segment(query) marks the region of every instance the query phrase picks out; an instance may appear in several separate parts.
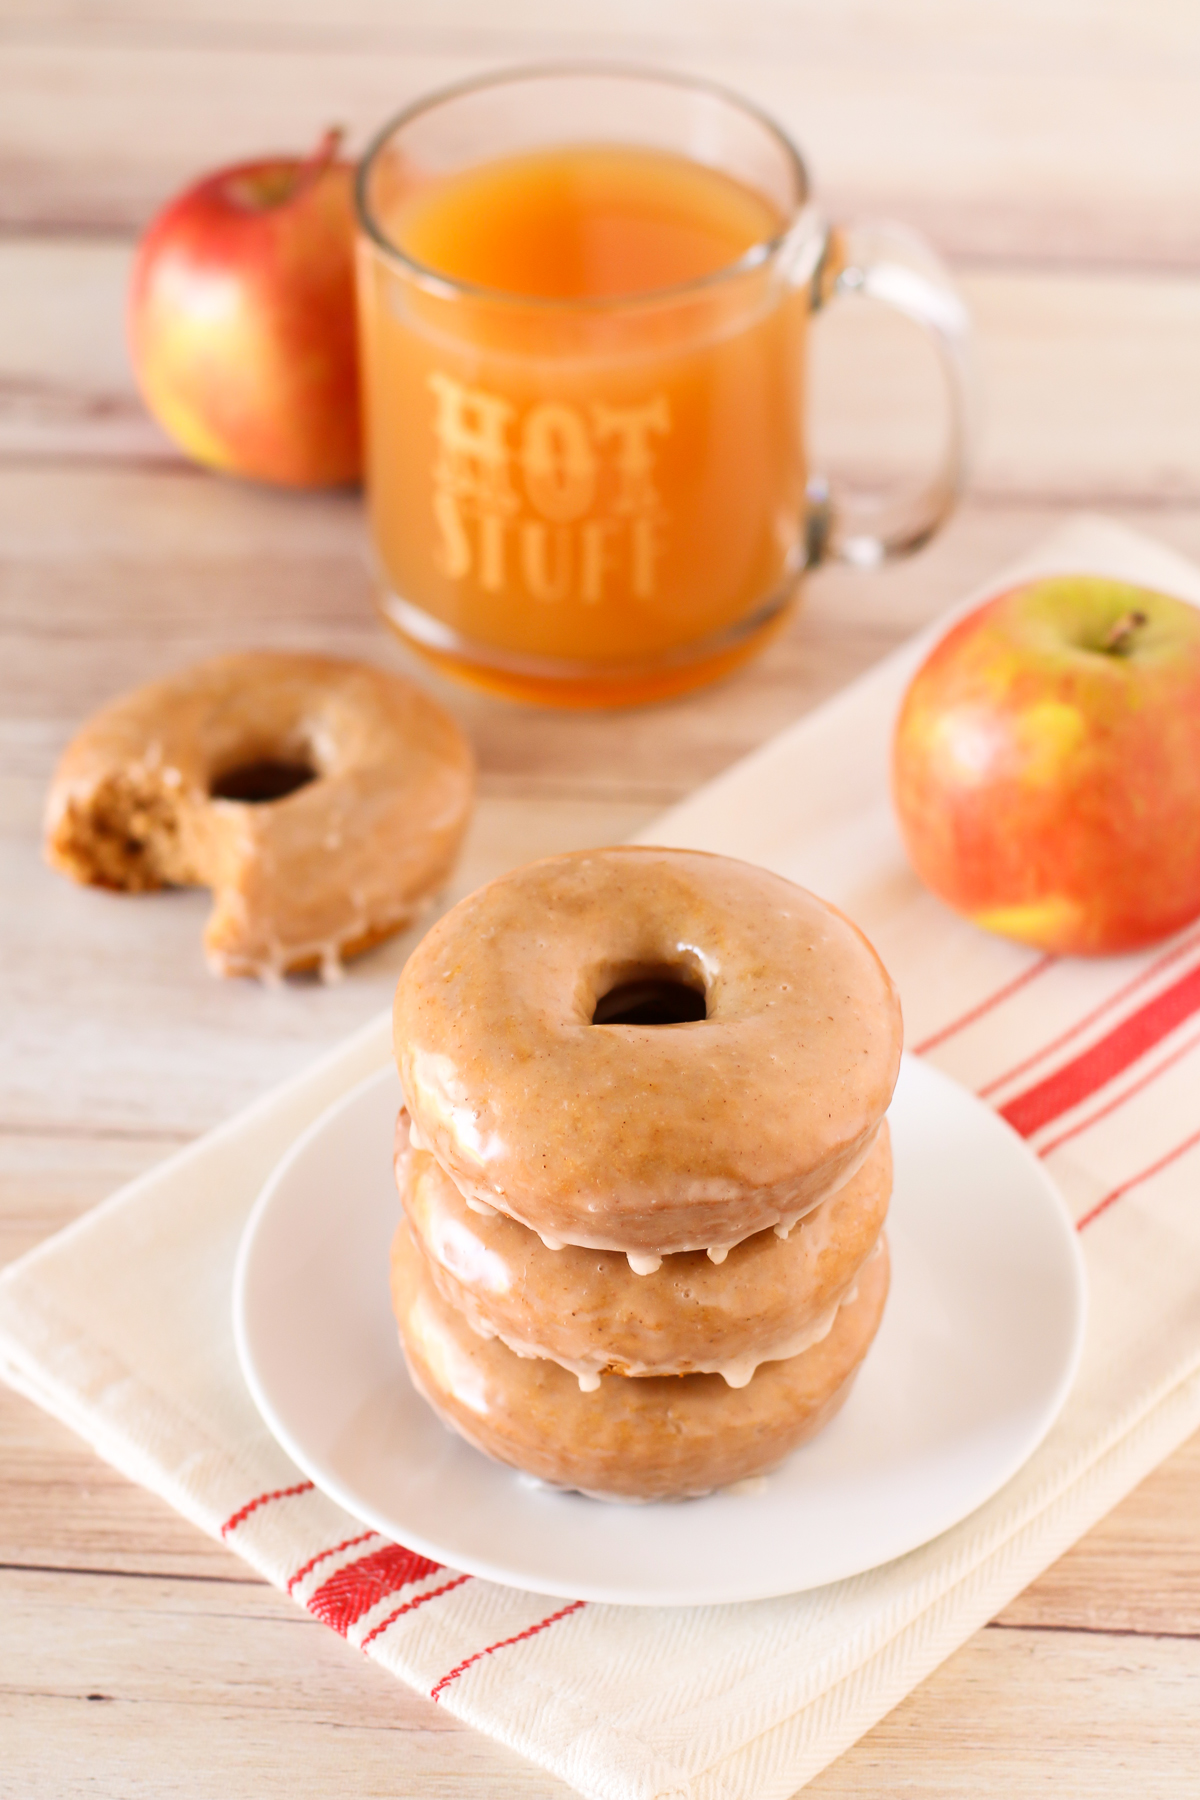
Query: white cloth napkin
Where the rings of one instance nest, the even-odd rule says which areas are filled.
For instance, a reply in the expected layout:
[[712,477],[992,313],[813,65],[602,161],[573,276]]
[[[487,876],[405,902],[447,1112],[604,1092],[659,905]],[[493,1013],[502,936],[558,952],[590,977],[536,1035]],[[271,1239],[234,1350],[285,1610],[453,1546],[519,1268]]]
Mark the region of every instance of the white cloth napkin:
[[[230,1283],[238,1237],[261,1182],[304,1124],[389,1056],[387,1020],[374,1022],[305,1074],[146,1176],[10,1269],[0,1282],[0,1369],[9,1381],[77,1430],[111,1463],[155,1491],[396,1674],[597,1800],[782,1800],[845,1749],[1200,1425],[1200,924],[1144,954],[1087,963],[1045,958],[959,923],[917,886],[890,822],[885,780],[889,726],[899,697],[931,634],[926,634],[658,823],[646,839],[723,851],[762,862],[836,900],[872,935],[902,988],[910,1045],[998,1106],[1045,1158],[1078,1220],[1092,1287],[1088,1343],[1075,1391],[1043,1447],[995,1499],[940,1539],[884,1568],[809,1594],[725,1608],[642,1610],[553,1601],[472,1579],[384,1541],[310,1487],[266,1432],[238,1376],[230,1319]],[[1096,520],[1078,520],[1012,573],[1078,568],[1136,578],[1200,603],[1200,572],[1160,547]]]

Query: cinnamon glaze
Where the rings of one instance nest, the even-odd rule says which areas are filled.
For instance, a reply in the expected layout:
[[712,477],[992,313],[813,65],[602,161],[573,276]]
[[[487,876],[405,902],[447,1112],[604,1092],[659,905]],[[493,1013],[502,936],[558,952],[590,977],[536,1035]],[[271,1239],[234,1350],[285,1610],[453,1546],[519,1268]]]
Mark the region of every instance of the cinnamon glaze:
[[[419,944],[399,981],[394,1014],[396,1056],[406,1100],[422,1142],[466,1198],[494,1208],[553,1242],[623,1252],[647,1261],[682,1250],[723,1250],[773,1226],[788,1228],[851,1177],[868,1153],[898,1074],[902,1025],[895,988],[867,939],[837,910],[768,870],[698,852],[630,847],[578,853],[531,865],[488,885],[455,907]],[[593,1024],[599,1001],[624,985],[646,980],[679,982],[703,992],[706,1016],[673,1025]]]
[[497,1339],[483,1339],[440,1294],[405,1220],[397,1231],[392,1250],[392,1293],[402,1341],[414,1383],[444,1419],[477,1448],[546,1482],[606,1498],[642,1500],[689,1497],[754,1477],[773,1467],[827,1423],[843,1402],[881,1320],[890,1275],[886,1246],[861,1269],[856,1297],[842,1306],[824,1339],[800,1355],[763,1364],[745,1386],[733,1389],[715,1373],[632,1380],[618,1375],[599,1375],[594,1392],[583,1392],[576,1378],[554,1361],[519,1357]]
[[886,1120],[859,1172],[797,1225],[785,1241],[769,1229],[744,1240],[717,1264],[700,1250],[667,1256],[657,1274],[635,1276],[622,1253],[569,1246],[549,1251],[535,1234],[503,1214],[468,1203],[431,1155],[410,1145],[407,1114],[401,1113],[397,1132],[395,1173],[405,1213],[440,1293],[481,1335],[498,1337],[518,1355],[549,1358],[586,1381],[606,1371],[636,1377],[717,1372],[732,1386],[745,1386],[760,1363],[798,1354],[826,1335],[882,1229],[891,1189],[892,1163]]

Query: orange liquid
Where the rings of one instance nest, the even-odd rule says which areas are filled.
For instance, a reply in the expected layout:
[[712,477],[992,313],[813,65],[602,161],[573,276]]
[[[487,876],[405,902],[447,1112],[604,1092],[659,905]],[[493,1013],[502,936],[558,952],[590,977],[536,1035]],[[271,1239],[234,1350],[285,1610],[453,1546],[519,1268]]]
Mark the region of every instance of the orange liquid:
[[414,189],[401,169],[372,196],[382,231],[419,265],[467,287],[441,294],[363,243],[360,287],[372,527],[384,585],[443,632],[440,659],[471,674],[471,645],[508,671],[481,677],[513,693],[552,690],[576,703],[642,695],[694,684],[749,651],[754,617],[778,603],[795,565],[804,480],[801,428],[805,300],[782,284],[771,258],[730,273],[747,252],[778,234],[782,218],[764,196],[705,166],[660,151],[586,145],[504,159]]
[[398,221],[401,248],[428,267],[457,280],[519,296],[561,300],[606,299],[643,294],[703,278],[737,262],[755,243],[771,238],[780,227],[780,217],[763,197],[720,173],[681,157],[642,150],[587,147],[542,152],[475,168],[416,197]]

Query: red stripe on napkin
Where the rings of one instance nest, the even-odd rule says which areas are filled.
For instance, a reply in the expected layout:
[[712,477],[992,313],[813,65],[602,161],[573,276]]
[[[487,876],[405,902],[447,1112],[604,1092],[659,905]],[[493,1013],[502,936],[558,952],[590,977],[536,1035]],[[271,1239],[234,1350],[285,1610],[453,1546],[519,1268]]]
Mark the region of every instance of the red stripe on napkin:
[[443,1565],[398,1545],[389,1544],[340,1568],[310,1596],[306,1604],[309,1611],[343,1635],[378,1602],[393,1593],[439,1570]]
[[368,1646],[400,1617],[441,1596],[459,1587],[472,1578],[466,1574],[461,1574],[440,1587],[417,1596],[403,1603],[368,1632],[358,1647],[365,1652]]
[[1200,1045],[1200,1033],[1188,1039],[1147,1073],[1110,1101],[1041,1147],[1037,1153],[1044,1159],[1064,1143],[1086,1131],[1113,1113],[1151,1085],[1162,1075]]
[[1135,991],[1196,947],[1199,935],[1193,934],[1156,959],[1057,1037],[979,1089],[979,1097],[986,1098],[1066,1044]]
[[1052,1075],[1000,1108],[1000,1114],[1022,1135],[1026,1137],[1095,1093],[1200,1008],[1200,964],[1129,1016],[1103,1038]]
[[1057,958],[1052,955],[1044,955],[1019,975],[1008,982],[983,1001],[914,1047],[914,1054],[925,1054],[985,1015],[1055,964]]
[[1110,1192],[1077,1222],[1077,1230],[1082,1231],[1123,1196],[1176,1161],[1189,1150],[1200,1143],[1200,1129],[1191,1135],[1151,1165]]
[[260,1507],[274,1501],[312,1491],[314,1484],[310,1481],[304,1481],[289,1487],[274,1490],[259,1495],[232,1514],[220,1528],[220,1535],[224,1538],[235,1529]]
[[531,1638],[560,1620],[583,1609],[588,1604],[584,1601],[575,1601],[519,1633],[488,1646],[465,1659],[440,1679],[431,1690],[431,1698],[437,1702],[442,1691],[474,1664],[500,1650]]
[[350,1548],[365,1542],[378,1535],[371,1529],[356,1536],[348,1538],[339,1543],[320,1552],[305,1563],[288,1579],[286,1592],[292,1594],[296,1586],[322,1562],[330,1557]]

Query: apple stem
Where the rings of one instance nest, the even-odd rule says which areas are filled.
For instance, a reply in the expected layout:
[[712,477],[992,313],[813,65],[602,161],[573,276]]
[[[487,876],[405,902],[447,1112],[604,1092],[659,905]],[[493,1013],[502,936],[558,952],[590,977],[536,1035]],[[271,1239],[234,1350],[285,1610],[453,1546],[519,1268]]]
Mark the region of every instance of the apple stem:
[[230,170],[224,175],[222,185],[227,196],[248,212],[266,212],[289,204],[316,182],[334,162],[345,134],[342,127],[333,127],[323,133],[314,150],[302,161],[280,157]]
[[1148,623],[1148,615],[1139,609],[1132,609],[1121,615],[1110,628],[1101,645],[1102,650],[1112,655],[1122,655],[1128,651],[1133,632]]
[[308,158],[300,165],[296,175],[295,190],[299,190],[316,180],[334,161],[346,135],[344,127],[334,126],[326,129]]

